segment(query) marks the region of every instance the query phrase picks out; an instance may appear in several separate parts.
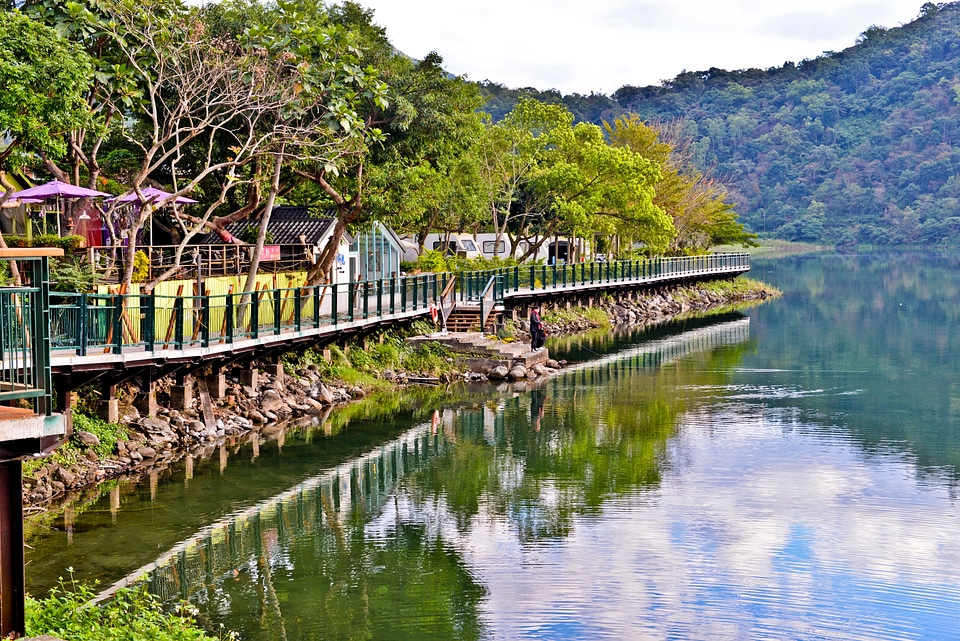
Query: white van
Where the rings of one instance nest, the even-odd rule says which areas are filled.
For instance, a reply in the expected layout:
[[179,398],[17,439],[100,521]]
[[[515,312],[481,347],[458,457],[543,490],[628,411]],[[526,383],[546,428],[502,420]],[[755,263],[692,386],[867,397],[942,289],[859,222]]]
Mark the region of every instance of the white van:
[[474,236],[477,245],[483,257],[488,259],[497,258],[503,259],[512,255],[512,246],[510,238],[508,234],[502,234],[498,242],[496,233],[479,233]]
[[470,259],[478,258],[482,255],[477,244],[470,234],[460,233],[450,233],[449,235],[445,233],[433,233],[428,235],[424,244],[424,249],[440,251]]

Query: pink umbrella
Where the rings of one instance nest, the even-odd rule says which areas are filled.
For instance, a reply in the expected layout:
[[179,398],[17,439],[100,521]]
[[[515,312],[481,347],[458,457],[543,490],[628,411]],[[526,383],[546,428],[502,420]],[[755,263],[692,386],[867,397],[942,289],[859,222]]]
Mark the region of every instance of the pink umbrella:
[[12,193],[11,197],[19,200],[24,199],[30,199],[43,200],[57,198],[72,198],[101,197],[110,196],[110,194],[69,184],[57,180],[53,180],[45,184]]
[[[173,194],[157,188],[152,187],[148,187],[141,190],[147,202],[154,202],[158,201],[163,204],[168,204],[168,200]],[[133,203],[138,203],[142,202],[134,191],[121,197],[107,199],[106,202]],[[179,196],[171,202],[175,204],[197,204],[199,201],[183,196]]]
[[[159,206],[170,204],[197,204],[199,201],[183,196],[179,196],[173,200],[169,200],[173,194],[157,188],[152,187],[148,187],[141,190],[145,200],[141,200],[135,191],[120,197],[108,199],[106,202],[115,202],[123,204],[136,204],[138,207],[146,202],[155,203]],[[153,218],[151,214],[150,220],[149,235],[149,244],[153,246]]]

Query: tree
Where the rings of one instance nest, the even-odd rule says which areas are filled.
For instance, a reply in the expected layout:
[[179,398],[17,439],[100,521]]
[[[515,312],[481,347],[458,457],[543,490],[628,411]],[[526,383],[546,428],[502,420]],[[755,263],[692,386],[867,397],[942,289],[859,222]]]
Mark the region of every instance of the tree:
[[661,176],[659,165],[628,148],[611,146],[604,139],[602,130],[596,125],[580,123],[572,127],[559,128],[554,135],[555,144],[545,151],[543,160],[531,176],[527,192],[540,200],[543,214],[549,213],[549,223],[541,228],[544,235],[563,233],[579,236],[600,234],[614,235],[640,242],[652,253],[662,252],[675,234],[671,220],[655,202],[654,186]]
[[676,234],[670,242],[669,250],[674,253],[703,253],[715,244],[754,244],[755,235],[748,233],[738,221],[724,185],[695,167],[691,159],[691,146],[684,132],[682,123],[652,126],[645,123],[636,114],[618,118],[611,124],[605,122],[604,127],[612,145],[629,149],[660,166],[662,170],[655,187],[656,195],[653,202],[664,210],[672,219]]
[[[15,189],[5,174],[9,168],[22,166],[32,152],[56,157],[66,152],[62,134],[87,122],[88,112],[83,96],[91,73],[91,66],[86,54],[75,45],[60,37],[55,31],[14,11],[0,11],[0,134],[8,138],[4,147],[0,149],[0,205],[8,200]],[[20,274],[15,263],[10,263],[14,281],[20,282]],[[0,233],[0,247],[7,248],[6,242]]]
[[452,179],[470,166],[460,158],[468,152],[481,126],[476,110],[482,104],[476,88],[460,78],[452,78],[442,67],[442,59],[433,52],[418,62],[396,52],[382,28],[373,24],[373,13],[349,1],[322,13],[314,7],[298,6],[298,25],[327,23],[333,28],[349,31],[360,58],[356,68],[375,72],[378,90],[359,93],[354,107],[362,137],[354,153],[335,164],[319,163],[308,157],[291,164],[296,174],[303,179],[293,192],[301,198],[332,209],[337,217],[332,236],[308,277],[308,283],[319,282],[328,274],[338,251],[339,240],[347,229],[377,219],[405,229],[423,228],[423,220],[451,211],[451,203],[467,204],[471,211],[459,211],[469,219],[476,208],[467,196],[472,192]]
[[90,59],[79,47],[61,37],[53,30],[15,11],[1,11],[0,17],[0,129],[9,139],[5,147],[0,150],[0,169],[22,165],[30,152],[59,156],[66,152],[63,134],[86,123],[88,115],[84,94],[92,72]]
[[482,142],[482,162],[481,169],[484,185],[487,190],[487,205],[497,245],[515,222],[512,217],[532,215],[530,211],[520,210],[515,207],[527,181],[536,170],[548,148],[554,144],[553,134],[558,130],[572,126],[572,115],[562,106],[545,104],[536,100],[523,98],[500,122],[489,124]]
[[670,221],[653,202],[653,185],[660,174],[657,165],[629,149],[613,147],[607,144],[599,127],[585,123],[573,124],[573,116],[561,105],[549,105],[530,99],[523,99],[501,122],[489,126],[483,150],[483,169],[493,227],[498,241],[509,230],[513,232],[514,248],[519,246],[518,238],[524,239],[529,247],[523,259],[535,254],[548,236],[560,233],[585,236],[597,233],[619,233],[643,242],[654,252],[665,247],[673,233]]
[[[405,58],[394,60],[390,66],[389,82],[397,103],[404,102],[384,124],[385,140],[372,149],[367,164],[367,212],[370,217],[389,222],[395,229],[416,232],[421,239],[437,228],[463,230],[481,224],[486,212],[476,151],[483,134],[483,125],[478,111],[481,101],[476,87],[460,78],[452,78],[442,69],[442,58],[431,52],[423,60],[413,63]],[[406,110],[409,116],[400,116]]]
[[[356,68],[356,54],[338,31],[313,28],[314,40],[298,49],[280,45],[282,36],[254,27],[241,39],[209,33],[200,10],[188,7],[175,0],[157,0],[145,3],[126,0],[110,0],[96,4],[100,14],[80,13],[99,40],[111,46],[137,88],[134,99],[113,92],[102,96],[107,111],[124,114],[118,127],[138,160],[129,176],[129,190],[141,196],[147,181],[158,175],[170,176],[178,196],[205,184],[208,191],[208,206],[202,216],[180,218],[184,234],[176,253],[175,267],[189,239],[212,222],[213,213],[223,204],[233,188],[265,179],[257,163],[263,154],[284,155],[289,148],[329,167],[356,149],[356,90],[368,73]],[[138,232],[160,203],[146,202],[129,223],[123,282],[130,283]],[[283,5],[275,11],[285,13]]]

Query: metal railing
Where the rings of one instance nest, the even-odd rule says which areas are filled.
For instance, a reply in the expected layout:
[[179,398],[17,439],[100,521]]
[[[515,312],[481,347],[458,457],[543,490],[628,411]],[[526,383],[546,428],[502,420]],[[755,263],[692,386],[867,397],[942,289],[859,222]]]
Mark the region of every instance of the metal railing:
[[578,288],[585,286],[675,279],[679,277],[741,272],[749,269],[749,253],[725,253],[683,257],[660,257],[625,261],[566,264],[516,266],[460,274],[459,301],[476,303],[480,301],[486,288],[492,277],[497,276],[501,278],[499,302],[512,293],[525,293],[556,289]]
[[[150,280],[177,266],[171,278],[190,278],[198,276],[209,277],[240,274],[249,267],[254,246],[247,244],[209,244],[205,245],[188,245],[184,249],[178,266],[175,259],[178,246],[173,245],[167,246],[162,245],[146,246],[138,249],[147,255],[149,260],[145,279]],[[280,244],[279,248],[280,256],[277,260],[261,261],[260,273],[279,273],[304,269],[313,263],[312,246],[301,244]],[[110,269],[115,276],[123,271],[126,248],[109,246],[89,246],[84,249],[89,264],[102,278]]]
[[456,302],[480,306],[483,325],[494,308],[513,295],[620,284],[648,282],[745,271],[749,269],[748,254],[717,254],[704,256],[574,264],[520,266],[459,274],[439,273],[339,284],[261,290],[245,296],[238,293],[185,296],[164,296],[153,294],[54,294],[50,307],[50,338],[53,350],[70,350],[83,357],[93,351],[121,354],[125,348],[138,347],[149,351],[201,347],[368,320],[375,321],[398,314],[429,313],[432,305],[441,308],[445,322]]
[[447,321],[456,304],[455,300],[457,279],[455,276],[451,276],[442,290],[440,295],[440,299],[438,303],[440,310],[442,321],[441,327],[446,331]]
[[490,314],[498,302],[503,302],[503,276],[500,274],[495,274],[491,276],[480,296],[481,316],[480,328],[485,328]]
[[328,285],[260,290],[245,296],[239,293],[191,296],[162,296],[154,294],[54,294],[50,310],[51,341],[53,350],[71,350],[81,357],[95,351],[118,353],[135,346],[150,351],[199,347],[301,331],[369,319],[373,320],[416,311],[428,312],[452,276],[442,273]]
[[23,399],[32,402],[34,414],[48,416],[52,413],[52,382],[50,362],[49,317],[49,256],[63,256],[60,249],[37,248],[33,249],[0,249],[0,261],[7,265],[15,259],[24,285],[0,287],[0,401],[7,402]]

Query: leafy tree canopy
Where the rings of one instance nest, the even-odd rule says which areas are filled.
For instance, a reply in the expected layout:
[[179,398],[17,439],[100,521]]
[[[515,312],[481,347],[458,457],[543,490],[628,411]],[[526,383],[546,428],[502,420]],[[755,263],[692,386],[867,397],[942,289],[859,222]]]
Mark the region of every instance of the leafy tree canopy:
[[81,48],[59,36],[55,31],[15,11],[0,11],[0,128],[0,132],[9,138],[9,143],[0,152],[0,163],[22,164],[24,159],[20,151],[31,150],[42,151],[51,155],[63,155],[66,151],[64,134],[84,124],[88,116],[85,94],[92,72],[91,61]]
[[481,84],[491,114],[506,114],[521,98],[534,98],[566,106],[580,121],[599,123],[635,113],[644,121],[677,124],[689,141],[689,158],[703,173],[731,188],[724,201],[737,207],[742,220],[753,232],[796,240],[849,244],[960,244],[956,213],[960,200],[960,45],[960,3],[926,3],[915,21],[895,28],[868,26],[851,48],[796,63],[787,61],[781,67],[729,71],[715,68],[684,73],[657,86],[623,86],[610,96],[561,96],[557,91],[511,90],[492,83]]

